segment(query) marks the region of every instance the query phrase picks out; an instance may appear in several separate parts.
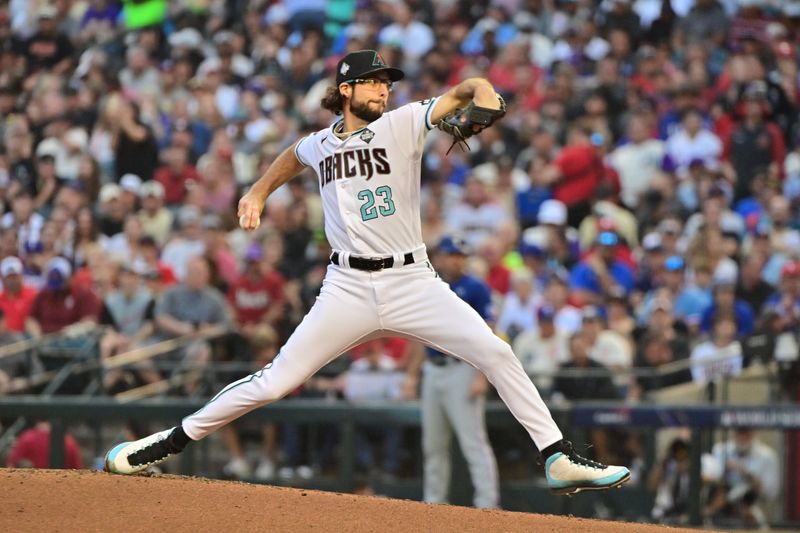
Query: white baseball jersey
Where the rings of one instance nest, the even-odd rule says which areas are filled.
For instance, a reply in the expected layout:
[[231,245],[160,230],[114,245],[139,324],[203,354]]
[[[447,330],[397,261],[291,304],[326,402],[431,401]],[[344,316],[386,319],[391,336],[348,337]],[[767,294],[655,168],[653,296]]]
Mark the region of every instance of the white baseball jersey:
[[337,124],[301,139],[295,147],[295,155],[301,163],[314,169],[317,175],[323,204],[326,234],[332,249],[361,256],[384,256],[415,251],[423,248],[420,217],[420,170],[425,134],[432,129],[430,114],[436,102],[435,98],[407,104],[384,114],[378,119],[343,140],[332,133]]

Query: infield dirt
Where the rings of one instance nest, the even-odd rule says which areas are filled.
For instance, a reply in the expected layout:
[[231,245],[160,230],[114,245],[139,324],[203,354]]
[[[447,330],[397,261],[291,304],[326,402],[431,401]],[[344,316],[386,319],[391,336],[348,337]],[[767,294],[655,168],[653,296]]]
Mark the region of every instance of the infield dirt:
[[474,509],[391,499],[165,475],[128,477],[91,471],[0,469],[0,532],[220,532],[232,533],[256,531],[265,532],[464,532],[655,533],[673,533],[693,531],[652,525],[581,519],[569,517]]

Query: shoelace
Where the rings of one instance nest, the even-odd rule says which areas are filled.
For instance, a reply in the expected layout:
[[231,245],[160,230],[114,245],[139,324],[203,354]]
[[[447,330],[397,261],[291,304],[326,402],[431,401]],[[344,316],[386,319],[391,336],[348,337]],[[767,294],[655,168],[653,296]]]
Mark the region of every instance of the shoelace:
[[595,469],[602,470],[607,468],[607,465],[591,460],[587,458],[583,457],[577,453],[571,443],[568,443],[563,452],[573,462],[583,466]]

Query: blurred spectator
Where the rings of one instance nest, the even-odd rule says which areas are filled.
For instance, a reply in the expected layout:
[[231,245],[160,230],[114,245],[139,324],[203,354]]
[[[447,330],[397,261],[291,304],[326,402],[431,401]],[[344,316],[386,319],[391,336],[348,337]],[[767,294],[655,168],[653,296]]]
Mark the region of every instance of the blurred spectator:
[[178,280],[185,280],[188,262],[193,258],[205,254],[206,244],[203,238],[201,223],[201,213],[195,206],[185,205],[179,211],[177,217],[179,231],[164,247],[161,257],[161,261],[172,269]]
[[675,318],[683,321],[688,326],[698,329],[704,312],[711,304],[711,299],[706,292],[688,283],[686,277],[684,258],[674,255],[664,259],[664,272],[662,278],[662,285],[653,289],[646,295],[643,309],[640,316],[641,320],[646,322],[653,311],[656,303],[667,298],[672,301],[671,307]]
[[120,186],[114,183],[106,183],[100,190],[98,198],[99,206],[97,217],[97,223],[100,233],[107,237],[112,237],[123,230],[124,220],[128,214],[122,201],[122,190]]
[[[137,347],[154,333],[154,316],[155,302],[151,294],[143,289],[141,276],[144,266],[140,261],[133,264],[123,264],[119,274],[119,289],[104,296],[99,323],[110,327],[100,340],[100,356],[102,360]],[[123,369],[117,368],[105,373],[103,380],[104,389],[109,392],[120,391],[120,382],[132,381]],[[145,382],[157,381],[152,377]]]
[[140,256],[137,258],[144,263],[146,271],[144,275],[146,279],[152,279],[156,278],[162,282],[165,286],[175,283],[177,279],[174,272],[171,267],[160,260],[159,249],[155,241],[152,237],[145,235],[140,239],[138,249]]
[[74,287],[71,281],[72,271],[71,267],[66,259],[57,257],[49,261],[45,270],[46,285],[36,296],[32,304],[30,312],[30,329],[34,335],[48,334],[63,331],[70,327],[76,330],[85,325],[97,324],[101,308],[101,302],[92,292],[79,287]]
[[541,304],[541,296],[533,287],[533,275],[531,271],[524,267],[511,272],[511,289],[505,297],[496,325],[496,332],[500,335],[512,342],[520,332],[535,328],[536,324],[536,310]]
[[542,178],[546,183],[553,185],[553,197],[562,202],[569,208],[568,212],[569,216],[568,220],[570,227],[577,227],[582,219],[590,213],[590,199],[595,188],[606,179],[606,170],[597,150],[598,143],[603,141],[589,130],[581,126],[573,126],[569,131],[567,144],[561,151],[553,162],[543,170]]
[[[37,421],[34,426],[20,433],[7,459],[6,466],[10,468],[32,468],[43,469],[52,468],[50,461],[50,423],[46,421]],[[66,434],[64,438],[64,467],[68,469],[80,469],[84,467],[81,457],[81,452],[76,441],[72,435]]]
[[702,313],[700,328],[702,332],[710,332],[717,317],[727,315],[735,319],[735,330],[741,335],[746,335],[753,331],[755,316],[752,308],[746,301],[736,298],[736,283],[735,279],[721,279],[714,282],[713,297],[712,304]]
[[780,473],[777,455],[774,450],[756,438],[753,429],[741,428],[734,431],[733,437],[727,441],[715,444],[711,454],[719,468],[720,475],[716,478],[717,484],[712,487],[708,502],[703,511],[703,516],[710,519],[713,524],[719,527],[729,527],[768,528],[768,521],[762,506],[775,501],[779,494],[780,486]]
[[537,310],[537,322],[536,327],[521,332],[513,341],[513,350],[521,362],[525,370],[540,391],[550,391],[552,384],[553,378],[559,366],[569,361],[569,352],[568,348],[569,336],[555,326],[555,309],[549,305],[544,305]]
[[246,331],[258,328],[263,324],[275,326],[283,314],[284,308],[284,287],[287,280],[270,264],[264,260],[262,245],[258,243],[253,243],[248,247],[244,258],[245,262],[243,271],[238,279],[229,287],[227,298],[234,312],[237,322]]
[[689,382],[692,378],[689,368],[672,364],[678,362],[685,362],[686,358],[680,354],[676,354],[673,349],[673,343],[665,336],[657,332],[650,332],[639,343],[639,348],[635,364],[636,368],[645,371],[651,371],[637,376],[632,382],[627,395],[628,401],[638,401],[643,399],[650,393],[671,386]]
[[66,74],[72,65],[73,46],[68,36],[58,30],[58,11],[56,7],[51,5],[44,5],[37,10],[38,30],[25,41],[20,52],[23,57],[28,75],[43,70],[49,70],[60,75]]
[[[553,384],[553,391],[554,397],[573,401],[582,400],[607,400],[619,398],[613,383],[611,373],[603,364],[593,361],[590,357],[591,344],[587,334],[582,331],[572,334],[569,340],[570,360],[560,366],[560,370]],[[591,374],[582,375],[578,370],[589,370]]]
[[171,233],[173,225],[173,215],[164,205],[164,201],[165,191],[163,185],[157,181],[150,181],[143,184],[139,190],[139,197],[141,202],[142,208],[138,213],[144,234],[153,238],[157,244],[162,245],[167,241]]
[[12,199],[12,210],[4,214],[0,220],[3,228],[10,228],[15,230],[20,253],[24,253],[25,246],[29,244],[39,243],[41,231],[46,219],[40,214],[34,211],[34,201],[30,193],[22,188]]
[[664,458],[652,469],[647,482],[648,488],[656,494],[651,516],[660,523],[687,524],[689,519],[689,492],[690,464],[689,443],[680,438],[676,438],[671,443]]
[[781,272],[781,281],[779,287],[779,291],[772,294],[766,302],[767,307],[777,313],[781,320],[781,329],[785,331],[797,330],[800,325],[800,260],[789,260],[784,263]]
[[714,321],[711,340],[698,344],[693,350],[691,356],[692,364],[692,378],[695,383],[703,385],[739,375],[742,371],[743,361],[741,345],[736,338],[736,322],[732,316],[723,314],[717,317]]
[[750,194],[750,184],[759,170],[764,169],[772,175],[782,175],[782,163],[787,155],[782,132],[776,123],[764,120],[769,113],[766,84],[754,84],[746,89],[742,97],[743,120],[726,141],[723,158],[730,163],[732,174],[735,178],[735,199],[740,200]]
[[[161,335],[170,338],[180,336],[194,337],[211,331],[215,326],[227,328],[231,323],[223,295],[209,286],[210,272],[208,261],[202,257],[193,257],[187,261],[185,281],[177,286],[167,289],[156,304],[155,313],[155,321]],[[203,369],[211,359],[211,348],[203,339],[198,339],[170,357],[191,366],[190,374],[185,383],[185,390],[190,393],[194,392],[199,385]]]
[[569,287],[567,281],[557,275],[553,275],[550,279],[545,290],[545,302],[553,307],[555,311],[555,316],[554,320],[556,328],[567,334],[571,334],[581,329],[582,317],[579,309],[569,303]]
[[628,246],[634,247],[639,244],[639,238],[636,218],[632,213],[615,203],[615,196],[610,184],[601,184],[595,189],[592,202],[591,213],[583,219],[579,226],[580,244],[581,249],[586,250],[591,248],[603,226],[613,227]]
[[32,331],[29,321],[30,312],[37,293],[36,289],[24,283],[23,276],[23,265],[20,259],[12,255],[3,259],[0,263],[0,275],[2,275],[2,293],[0,293],[0,307],[4,316],[5,329],[10,332],[20,333]]
[[190,183],[200,183],[200,177],[195,167],[188,161],[188,148],[174,145],[164,149],[162,159],[163,165],[156,170],[154,179],[163,186],[164,194],[164,202],[169,206],[180,205],[185,198],[187,189]]
[[688,43],[709,41],[717,46],[723,44],[729,21],[721,4],[716,0],[698,0],[685,16],[681,18],[677,26],[678,34]]
[[616,258],[616,250],[619,243],[619,238],[617,234],[611,231],[604,231],[598,235],[595,248],[581,261],[572,270],[570,276],[570,287],[579,303],[600,304],[606,296],[615,289],[620,289],[627,294],[633,289],[634,283],[633,272],[629,266]]
[[589,357],[594,361],[601,364],[612,372],[615,384],[623,385],[628,382],[628,371],[633,363],[633,356],[631,340],[606,327],[605,320],[599,309],[593,306],[587,306],[582,309],[583,326],[582,330],[586,341],[589,346]]
[[449,211],[447,218],[447,226],[450,233],[461,235],[473,249],[477,249],[487,237],[492,236],[497,230],[500,224],[506,219],[507,215],[500,205],[496,202],[489,192],[485,183],[478,177],[471,175],[465,181],[463,199]]
[[719,159],[722,154],[722,143],[716,135],[703,126],[703,118],[699,111],[690,109],[685,112],[681,120],[681,127],[671,134],[666,141],[666,152],[676,165],[678,174],[682,177],[686,175],[690,165],[693,161],[698,160],[708,168],[715,169],[719,167]]
[[104,245],[105,250],[110,256],[123,263],[130,263],[138,254],[139,242],[143,235],[142,223],[138,217],[134,214],[129,214],[126,218],[124,224],[123,231],[116,234],[106,241]]
[[625,206],[634,208],[640,203],[640,195],[649,187],[653,176],[661,170],[661,164],[665,151],[664,142],[652,138],[645,117],[634,115],[629,120],[627,131],[628,143],[619,147],[610,154],[608,158],[619,174],[621,190],[621,199]]
[[424,23],[414,19],[414,13],[409,5],[404,1],[390,2],[391,17],[395,22],[383,28],[378,37],[378,44],[399,47],[402,51],[406,62],[411,63],[420,58],[433,47],[435,42],[432,30]]
[[151,129],[141,121],[139,105],[122,97],[118,97],[115,101],[115,107],[108,112],[113,116],[111,124],[113,134],[112,141],[112,146],[114,150],[115,172],[116,180],[129,173],[139,176],[142,180],[147,181],[153,178],[158,157],[156,140]]
[[753,254],[742,261],[738,283],[736,287],[735,297],[749,304],[752,310],[757,314],[763,309],[764,305],[774,293],[774,287],[764,281],[761,276],[765,261],[763,257],[757,254]]

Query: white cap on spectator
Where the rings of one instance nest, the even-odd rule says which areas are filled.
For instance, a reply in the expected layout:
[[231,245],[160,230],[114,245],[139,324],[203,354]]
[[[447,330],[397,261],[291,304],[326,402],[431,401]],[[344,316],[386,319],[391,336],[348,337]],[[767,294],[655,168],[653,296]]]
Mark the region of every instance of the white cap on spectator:
[[85,150],[88,146],[89,138],[88,134],[84,128],[78,128],[72,128],[65,133],[64,138],[64,142],[81,151]]
[[551,224],[560,226],[566,224],[567,220],[567,209],[565,204],[558,200],[550,199],[543,202],[540,207],[538,215],[538,222],[541,224]]
[[140,198],[144,198],[150,196],[161,198],[165,197],[165,191],[163,186],[160,182],[153,180],[142,183],[139,190],[139,194]]
[[115,199],[117,199],[122,195],[122,190],[119,185],[113,183],[109,183],[104,185],[100,190],[98,197],[100,203],[105,203]]
[[494,186],[498,179],[498,170],[497,165],[493,162],[488,162],[478,166],[473,169],[472,174],[475,177],[484,184],[488,186]]
[[0,274],[4,277],[14,274],[22,275],[24,271],[22,261],[18,258],[13,256],[9,256],[4,259],[0,263]]
[[646,251],[653,251],[661,249],[662,245],[662,238],[660,234],[655,232],[646,234],[642,241],[643,247]]
[[72,270],[70,263],[63,257],[58,256],[51,259],[47,264],[46,271],[48,274],[55,271],[61,274],[62,278],[67,278],[71,276]]
[[179,47],[183,48],[196,49],[201,47],[203,43],[203,37],[195,28],[185,28],[174,33],[168,37],[168,43],[173,47]]
[[44,156],[49,155],[56,159],[61,152],[61,142],[57,139],[53,137],[48,137],[40,142],[37,146],[35,154],[37,158]]
[[713,276],[713,285],[735,285],[738,277],[738,268],[735,262],[731,261],[724,261],[719,264],[716,269]]
[[120,182],[120,186],[122,190],[138,194],[139,190],[142,185],[142,181],[139,176],[131,173],[127,173],[122,176]]

